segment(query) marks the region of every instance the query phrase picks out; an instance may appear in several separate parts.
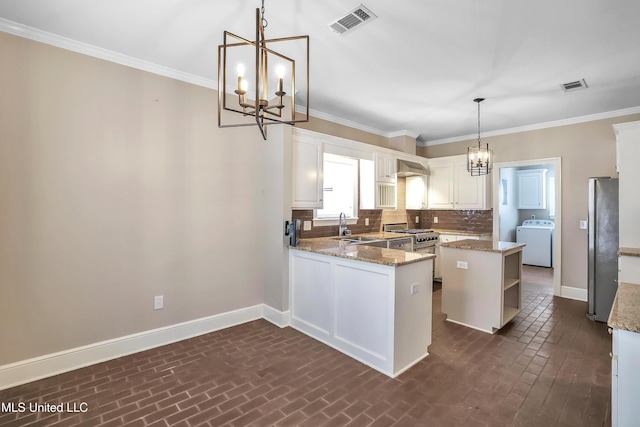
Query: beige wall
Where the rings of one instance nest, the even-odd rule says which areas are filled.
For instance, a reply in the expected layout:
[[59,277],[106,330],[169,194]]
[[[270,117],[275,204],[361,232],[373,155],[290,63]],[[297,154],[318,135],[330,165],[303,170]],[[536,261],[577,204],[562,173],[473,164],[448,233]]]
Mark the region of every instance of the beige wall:
[[[561,285],[566,286],[587,289],[587,230],[579,230],[579,220],[587,220],[588,199],[588,178],[595,176],[617,176],[615,169],[615,135],[611,124],[639,120],[640,114],[621,117],[499,136],[482,138],[494,150],[495,162],[504,162],[561,157],[562,177],[562,272]],[[427,147],[418,147],[417,154],[427,157],[438,157],[466,153],[467,147],[475,143],[471,140]]]
[[[0,33],[0,204],[0,365],[7,363],[253,305],[263,302],[264,243],[259,237],[254,244],[248,244],[264,224],[264,181],[267,144],[255,129],[217,129],[216,92],[6,34]],[[153,295],[164,295],[164,310],[153,311]]]
[[[264,141],[255,127],[218,129],[217,124],[217,92],[6,34],[0,33],[0,230],[0,365],[263,303],[283,312],[289,307],[284,223],[291,215],[290,127],[270,125],[268,141]],[[389,139],[315,118],[303,128],[390,148],[394,145]],[[164,295],[164,310],[153,310],[153,296]]]

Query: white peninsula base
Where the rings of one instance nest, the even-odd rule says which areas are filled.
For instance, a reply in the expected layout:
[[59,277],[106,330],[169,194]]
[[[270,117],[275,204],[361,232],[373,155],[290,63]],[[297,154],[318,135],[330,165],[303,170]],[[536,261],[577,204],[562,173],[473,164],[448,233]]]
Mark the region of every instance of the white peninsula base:
[[432,316],[432,258],[397,266],[385,265],[292,249],[290,251],[290,296],[291,326],[304,333],[391,377],[395,377],[428,355],[428,347],[431,342]]

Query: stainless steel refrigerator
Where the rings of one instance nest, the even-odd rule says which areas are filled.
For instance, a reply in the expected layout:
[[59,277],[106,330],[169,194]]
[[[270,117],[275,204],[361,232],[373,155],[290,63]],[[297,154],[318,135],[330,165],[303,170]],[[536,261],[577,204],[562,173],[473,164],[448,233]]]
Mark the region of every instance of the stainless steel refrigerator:
[[589,206],[588,229],[588,305],[589,315],[597,321],[606,322],[608,318],[617,289],[619,237],[619,214],[618,179],[606,177],[589,178]]

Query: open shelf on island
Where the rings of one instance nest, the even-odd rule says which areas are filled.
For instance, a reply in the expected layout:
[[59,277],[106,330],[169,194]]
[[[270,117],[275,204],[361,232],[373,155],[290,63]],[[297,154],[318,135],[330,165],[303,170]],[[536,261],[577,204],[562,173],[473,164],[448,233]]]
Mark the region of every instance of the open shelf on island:
[[506,290],[520,283],[520,279],[518,278],[509,278],[505,277],[504,280],[504,286],[503,290]]

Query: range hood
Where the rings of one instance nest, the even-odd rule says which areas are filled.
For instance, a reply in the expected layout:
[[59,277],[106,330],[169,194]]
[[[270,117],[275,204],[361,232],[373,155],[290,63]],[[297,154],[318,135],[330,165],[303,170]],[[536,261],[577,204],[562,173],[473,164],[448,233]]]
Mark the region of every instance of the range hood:
[[398,159],[397,164],[397,177],[420,176],[429,176],[429,170],[422,165],[418,163],[405,160]]

